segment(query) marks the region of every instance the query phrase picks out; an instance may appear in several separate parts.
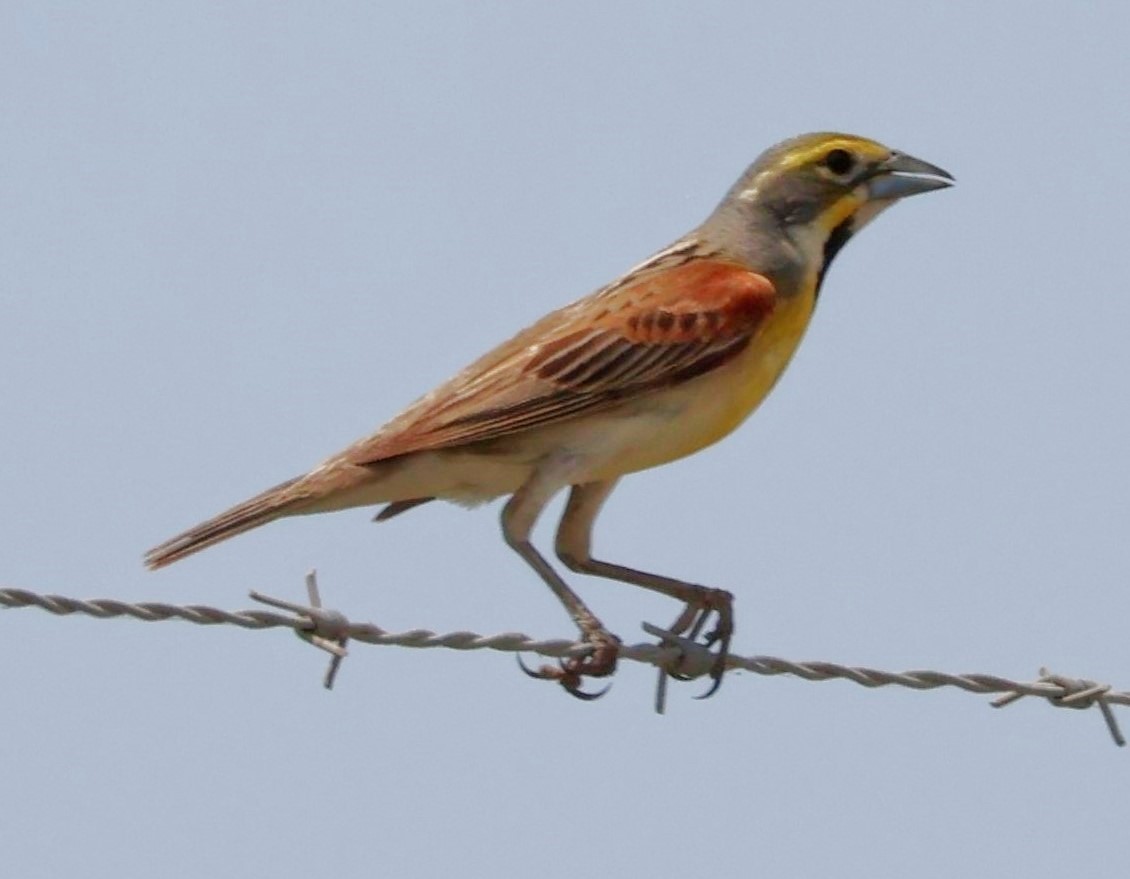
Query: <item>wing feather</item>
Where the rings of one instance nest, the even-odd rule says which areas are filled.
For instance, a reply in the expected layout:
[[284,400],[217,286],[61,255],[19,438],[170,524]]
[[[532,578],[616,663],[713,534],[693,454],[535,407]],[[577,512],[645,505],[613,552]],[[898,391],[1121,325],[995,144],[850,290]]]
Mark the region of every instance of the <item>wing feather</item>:
[[363,465],[414,452],[486,441],[606,409],[626,397],[670,387],[720,367],[746,347],[772,311],[777,297],[769,279],[722,259],[686,258],[681,255],[674,265],[659,263],[544,319],[494,351],[421,400],[373,436],[342,453],[349,462]]

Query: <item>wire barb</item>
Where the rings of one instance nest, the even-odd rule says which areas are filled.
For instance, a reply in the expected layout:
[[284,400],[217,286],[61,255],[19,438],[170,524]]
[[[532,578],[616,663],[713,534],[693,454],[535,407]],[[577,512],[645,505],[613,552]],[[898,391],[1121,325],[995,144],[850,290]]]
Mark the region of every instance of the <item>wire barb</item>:
[[658,667],[658,673],[654,706],[656,714],[665,714],[668,681],[671,677],[681,681],[688,681],[709,674],[714,668],[716,657],[706,645],[643,621],[641,628],[648,634],[659,639],[661,648],[666,648],[667,658],[656,656],[654,662]]
[[[10,608],[37,607],[59,616],[80,613],[100,619],[123,616],[150,622],[178,619],[200,625],[230,624],[247,629],[290,628],[312,644],[333,654],[324,684],[330,689],[349,640],[373,645],[464,650],[490,649],[507,652],[530,652],[556,659],[586,656],[593,645],[566,639],[534,639],[517,631],[486,635],[465,631],[438,634],[421,628],[393,634],[371,623],[351,623],[343,614],[322,607],[314,573],[307,574],[308,606],[251,592],[252,599],[291,613],[287,615],[260,610],[233,612],[198,605],[178,606],[154,602],[132,603],[111,599],[76,599],[58,595],[43,595],[15,588],[0,588],[0,606]],[[1025,696],[1038,696],[1058,707],[1082,709],[1097,706],[1117,746],[1126,744],[1110,706],[1130,704],[1130,691],[1114,691],[1110,685],[1053,674],[1042,668],[1037,682],[1020,682],[989,674],[956,674],[926,670],[893,672],[821,661],[798,662],[771,656],[741,656],[730,654],[726,660],[726,671],[743,670],[764,676],[789,675],[813,682],[840,678],[868,688],[896,686],[925,691],[949,686],[977,694],[1003,694],[991,704],[1001,708]],[[643,628],[661,642],[620,646],[619,658],[656,666],[661,671],[655,707],[661,714],[665,706],[667,678],[672,669],[685,678],[701,675],[706,648],[646,623]]]
[[1017,691],[1009,692],[993,701],[991,705],[995,708],[1005,707],[1029,695],[1043,695],[1051,705],[1061,707],[1079,709],[1084,709],[1097,705],[1113,740],[1117,746],[1124,747],[1126,743],[1115,716],[1107,701],[1112,686],[1085,679],[1076,679],[1052,673],[1048,668],[1041,668],[1039,680],[1031,686],[1050,685],[1049,692],[1041,694]]
[[349,638],[350,623],[345,615],[337,611],[323,609],[315,569],[307,573],[305,580],[309,602],[307,606],[276,598],[251,590],[249,594],[252,599],[277,608],[289,610],[300,617],[294,630],[297,637],[331,654],[331,660],[322,683],[326,689],[332,689],[341,662],[348,654],[347,646]]

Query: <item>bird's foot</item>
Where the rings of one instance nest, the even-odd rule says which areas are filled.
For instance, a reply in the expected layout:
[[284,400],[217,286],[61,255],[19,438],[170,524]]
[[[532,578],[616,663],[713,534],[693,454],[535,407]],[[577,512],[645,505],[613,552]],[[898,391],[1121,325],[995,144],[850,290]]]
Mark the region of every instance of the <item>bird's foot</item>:
[[518,656],[518,662],[524,673],[533,678],[558,682],[570,695],[585,701],[592,701],[604,695],[610,688],[611,684],[595,692],[587,692],[582,689],[583,678],[608,677],[615,671],[620,644],[620,639],[603,628],[597,628],[583,634],[583,640],[593,646],[592,651],[586,655],[561,660],[558,665],[544,665],[536,670],[529,669]]
[[[690,641],[695,641],[702,635],[702,645],[708,648],[719,645],[708,673],[712,681],[710,688],[698,698],[707,698],[715,693],[720,686],[724,675],[734,629],[733,610],[733,595],[725,590],[702,588],[697,597],[687,603],[686,607],[670,628],[671,633],[685,638]],[[692,680],[696,675],[681,672],[678,665],[666,671],[677,680]],[[713,628],[702,634],[711,618],[716,618]]]

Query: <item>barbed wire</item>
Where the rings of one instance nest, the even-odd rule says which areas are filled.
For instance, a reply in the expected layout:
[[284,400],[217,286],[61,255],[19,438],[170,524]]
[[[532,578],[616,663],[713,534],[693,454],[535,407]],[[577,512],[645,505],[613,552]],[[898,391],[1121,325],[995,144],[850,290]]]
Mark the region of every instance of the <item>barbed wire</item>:
[[[250,598],[290,614],[254,609],[233,612],[201,605],[180,606],[157,602],[132,603],[114,599],[79,599],[12,588],[0,588],[0,606],[11,608],[37,607],[56,615],[82,614],[100,619],[128,617],[148,622],[181,620],[199,625],[231,625],[254,630],[288,628],[332,656],[323,685],[331,689],[350,640],[373,645],[464,650],[487,649],[514,653],[527,652],[558,659],[585,656],[593,646],[570,639],[537,639],[514,631],[488,635],[467,631],[439,634],[423,628],[391,633],[372,623],[353,623],[342,613],[322,607],[315,573],[306,576],[309,604],[295,603],[251,591]],[[809,681],[843,679],[868,688],[895,686],[923,691],[951,687],[976,694],[1003,694],[990,704],[998,709],[1027,696],[1043,698],[1053,706],[1080,709],[1097,706],[1113,739],[1119,747],[1126,744],[1110,705],[1130,705],[1130,691],[1114,691],[1110,685],[1059,675],[1041,667],[1037,681],[1021,682],[995,675],[978,673],[957,674],[927,670],[894,672],[822,661],[799,662],[766,655],[742,656],[730,654],[726,660],[727,671],[742,670],[765,676],[790,675]],[[644,622],[643,629],[660,642],[621,645],[618,658],[650,664],[659,670],[655,707],[660,714],[665,709],[667,678],[674,673],[681,679],[700,677],[710,672],[715,656],[703,645]]]

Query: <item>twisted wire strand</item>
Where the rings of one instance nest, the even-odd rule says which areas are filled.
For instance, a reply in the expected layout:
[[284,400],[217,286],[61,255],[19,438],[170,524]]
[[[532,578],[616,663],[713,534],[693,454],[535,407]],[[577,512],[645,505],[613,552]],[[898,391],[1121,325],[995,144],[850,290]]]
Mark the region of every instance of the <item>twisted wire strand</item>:
[[[8,608],[37,607],[56,615],[82,614],[100,619],[128,617],[148,622],[178,619],[199,625],[232,625],[251,630],[289,628],[335,656],[325,682],[330,687],[348,641],[384,646],[527,652],[558,659],[585,656],[593,647],[570,639],[536,639],[522,633],[508,632],[486,635],[464,630],[440,634],[423,628],[391,633],[374,624],[352,622],[338,612],[322,609],[313,573],[306,578],[311,602],[305,606],[252,592],[253,599],[291,611],[291,615],[255,609],[232,612],[201,605],[180,606],[157,602],[132,603],[114,599],[79,599],[12,588],[0,588],[0,606]],[[1000,708],[1025,696],[1040,697],[1059,707],[1085,708],[1097,705],[1116,744],[1125,744],[1109,705],[1130,705],[1130,691],[1114,691],[1109,685],[1057,675],[1041,668],[1039,680],[1024,682],[984,673],[955,674],[930,670],[889,671],[820,661],[799,662],[767,655],[728,656],[727,671],[742,670],[763,676],[790,675],[809,681],[843,679],[868,688],[894,686],[926,691],[947,686],[978,694],[1005,694],[991,704]],[[681,676],[699,676],[709,670],[713,656],[702,646],[645,623],[645,630],[661,639],[661,643],[641,643],[622,646],[618,657],[657,666],[662,672],[678,671]],[[662,711],[662,694],[656,706]]]

